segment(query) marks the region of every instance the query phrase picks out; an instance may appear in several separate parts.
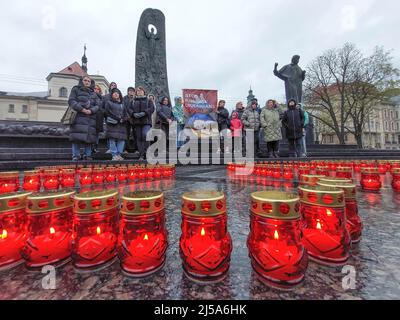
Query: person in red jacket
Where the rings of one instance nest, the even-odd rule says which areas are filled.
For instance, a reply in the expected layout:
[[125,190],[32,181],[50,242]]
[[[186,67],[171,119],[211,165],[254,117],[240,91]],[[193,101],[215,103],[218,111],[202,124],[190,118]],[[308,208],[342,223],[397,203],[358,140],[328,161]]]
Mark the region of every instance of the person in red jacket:
[[240,149],[238,145],[239,143],[239,139],[242,139],[243,133],[243,124],[239,117],[239,113],[237,111],[233,111],[230,123],[230,127],[232,134],[233,139],[234,153],[239,153]]

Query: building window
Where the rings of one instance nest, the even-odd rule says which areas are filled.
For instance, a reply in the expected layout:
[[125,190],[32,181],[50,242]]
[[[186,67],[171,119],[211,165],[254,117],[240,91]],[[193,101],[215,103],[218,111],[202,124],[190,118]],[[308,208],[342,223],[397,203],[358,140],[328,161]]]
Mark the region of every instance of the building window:
[[61,87],[63,88],[60,88],[59,93],[59,97],[66,98],[68,97],[68,91],[65,87]]
[[9,106],[8,113],[15,113],[15,105],[14,104],[10,104]]
[[399,119],[399,113],[400,112],[396,111],[396,119]]
[[394,131],[394,122],[392,122],[391,125],[391,130]]
[[376,130],[379,131],[380,130],[380,126],[379,122],[376,122]]
[[400,124],[398,123],[396,124],[397,130],[398,131],[400,131]]
[[345,134],[344,137],[345,142],[348,142],[348,134]]
[[22,105],[22,112],[23,114],[27,114],[28,112],[28,105]]
[[390,114],[391,119],[393,119],[393,111],[391,109]]
[[384,117],[387,118],[388,114],[387,110],[385,108],[384,113]]

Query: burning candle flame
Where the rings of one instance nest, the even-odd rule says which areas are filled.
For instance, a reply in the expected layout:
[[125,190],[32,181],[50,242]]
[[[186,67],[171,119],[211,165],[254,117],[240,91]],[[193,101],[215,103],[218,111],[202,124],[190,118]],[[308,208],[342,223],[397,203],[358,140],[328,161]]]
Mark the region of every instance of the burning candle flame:
[[6,239],[8,235],[7,230],[4,229],[1,236],[1,239]]
[[148,241],[149,239],[148,235],[146,234],[145,233],[144,240]]
[[315,227],[319,230],[322,230],[322,226],[319,220],[317,222],[317,226]]
[[205,236],[206,233],[204,228],[202,228],[201,232],[201,236]]
[[332,216],[332,211],[328,209],[327,212],[327,216]]
[[98,236],[99,235],[101,234],[101,228],[99,227],[98,226],[96,231]]
[[275,240],[279,240],[279,234],[277,230],[275,230],[274,237]]
[[52,226],[50,229],[50,234],[55,234],[55,230]]

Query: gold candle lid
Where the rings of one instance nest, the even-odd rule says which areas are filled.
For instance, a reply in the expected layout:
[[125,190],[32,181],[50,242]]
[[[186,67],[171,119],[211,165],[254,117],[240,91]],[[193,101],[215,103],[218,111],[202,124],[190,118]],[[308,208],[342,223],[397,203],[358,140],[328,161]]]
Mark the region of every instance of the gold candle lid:
[[352,172],[353,170],[353,168],[351,167],[337,167],[336,170],[338,172]]
[[319,182],[332,183],[352,183],[354,182],[350,179],[342,178],[338,178],[328,177],[330,178],[325,177],[320,179],[319,178]]
[[119,206],[119,194],[117,190],[109,190],[105,191],[92,191],[79,194],[74,197],[74,213],[79,214],[88,214],[101,212],[113,209]]
[[336,188],[341,189],[344,191],[344,195],[345,199],[355,199],[356,197],[356,185],[352,183],[332,182],[328,182],[320,181],[319,183],[318,181],[318,186],[327,187],[332,187]]
[[4,194],[0,195],[0,213],[10,212],[11,211],[25,209],[27,197],[32,193],[30,192],[15,192],[17,193],[12,193]]
[[147,215],[156,213],[164,209],[165,205],[164,193],[160,191],[136,191],[123,196],[122,201],[122,208],[121,213],[125,215],[134,215],[132,216],[141,215]]
[[327,177],[323,175],[310,175],[306,174],[308,175],[301,175],[301,177],[300,182],[303,183],[307,184],[311,184],[315,185],[320,179],[325,178]]
[[55,210],[60,210],[72,207],[73,205],[73,198],[76,192],[72,190],[65,190],[63,191],[47,192],[37,193],[31,194],[27,199],[27,207],[26,211],[30,214],[37,214],[54,211]]
[[371,167],[367,167],[365,168],[361,168],[361,173],[368,174],[379,174],[379,169],[377,168]]
[[24,171],[24,177],[39,175],[40,173],[40,171],[38,170],[30,170],[28,171]]
[[224,193],[216,191],[208,190],[202,191],[197,191],[185,193],[182,197],[182,213],[187,215],[194,216],[211,217],[225,214],[227,209],[226,200]]
[[329,171],[329,166],[317,166],[316,169],[318,171]]
[[300,200],[299,196],[294,194],[282,192],[274,191],[262,191],[260,192],[256,192],[251,195],[252,204],[251,207],[251,212],[257,215],[269,218],[284,220],[292,220],[300,218]]
[[0,172],[0,178],[15,178],[19,177],[19,172],[17,171],[13,172]]
[[303,186],[299,187],[299,191],[300,199],[301,203],[302,203],[327,207],[336,207],[340,208],[345,206],[344,197],[344,191],[335,187],[329,186],[330,187],[320,186]]
[[75,172],[75,169],[62,169],[62,174],[75,174],[76,170]]
[[400,168],[393,168],[391,171],[392,174],[400,174]]
[[47,169],[45,170],[44,170],[43,174],[46,175],[57,175],[61,172],[57,169]]

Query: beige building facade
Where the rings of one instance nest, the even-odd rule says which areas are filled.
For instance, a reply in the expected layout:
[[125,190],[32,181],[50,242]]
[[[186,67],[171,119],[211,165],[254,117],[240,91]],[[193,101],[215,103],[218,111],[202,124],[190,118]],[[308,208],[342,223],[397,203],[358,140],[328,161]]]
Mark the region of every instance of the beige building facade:
[[[0,120],[52,122],[59,122],[66,110],[68,105],[68,99],[72,88],[78,84],[81,77],[87,75],[86,71],[76,62],[75,62],[59,72],[50,74],[46,79],[48,83],[48,91],[44,92],[18,93],[4,92],[0,90]],[[98,75],[88,75],[102,88],[103,94],[107,94],[110,84],[104,76]]]
[[[400,150],[400,97],[391,98],[388,102],[375,106],[369,116],[368,123],[365,123],[363,135],[363,148],[366,149],[393,150]],[[314,119],[315,125],[315,135],[318,142],[322,144],[339,144],[338,137],[333,133],[331,129],[316,119]],[[353,134],[347,133],[345,137],[346,144],[357,144],[356,140]],[[311,108],[313,113],[318,112],[318,110]],[[350,121],[346,126],[351,127]]]

